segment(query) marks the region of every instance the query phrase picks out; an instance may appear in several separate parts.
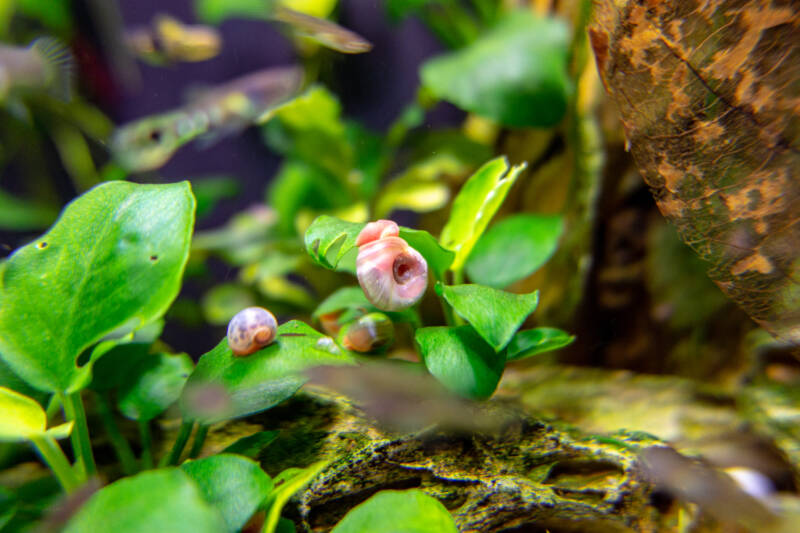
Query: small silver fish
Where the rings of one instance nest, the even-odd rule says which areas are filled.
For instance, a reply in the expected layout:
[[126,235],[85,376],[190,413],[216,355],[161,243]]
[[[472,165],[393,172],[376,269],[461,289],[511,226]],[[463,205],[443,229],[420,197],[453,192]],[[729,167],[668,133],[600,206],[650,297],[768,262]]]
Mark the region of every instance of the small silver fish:
[[56,97],[65,100],[69,100],[71,96],[74,67],[72,55],[64,44],[55,39],[48,37],[44,37],[34,40],[28,47],[17,47],[5,45],[0,45],[0,101],[4,101],[13,90],[20,89],[38,89],[47,91]]
[[167,162],[176,150],[201,135],[221,136],[239,131],[250,125],[261,123],[269,119],[276,108],[298,93],[303,83],[303,70],[298,67],[283,67],[258,71],[213,88],[197,93],[184,107],[161,114],[149,116],[118,128],[112,137],[110,147],[113,156],[118,163],[129,171],[143,171],[155,169]]
[[335,50],[342,53],[353,54],[363,53],[371,50],[372,44],[360,35],[337,24],[328,20],[309,15],[278,5],[273,10],[270,19],[289,25],[297,35],[306,37],[325,47]]
[[203,25],[187,25],[175,18],[161,13],[155,17],[150,25],[129,30],[125,34],[125,41],[129,49],[141,59],[155,65],[161,65],[177,62],[198,62],[210,59],[218,55],[221,48],[222,39],[218,30],[212,27]]

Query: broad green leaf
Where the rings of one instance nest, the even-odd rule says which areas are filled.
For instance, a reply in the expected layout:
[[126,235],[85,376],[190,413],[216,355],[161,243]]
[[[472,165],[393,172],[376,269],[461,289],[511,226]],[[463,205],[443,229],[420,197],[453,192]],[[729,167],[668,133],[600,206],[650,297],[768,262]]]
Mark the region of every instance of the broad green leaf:
[[0,358],[0,387],[5,387],[14,391],[30,397],[35,400],[38,404],[42,405],[46,403],[50,395],[44,392],[34,388],[29,385],[13,372],[6,362]]
[[194,200],[188,182],[165,185],[141,185],[124,182],[109,182],[98,186],[70,203],[50,231],[32,243],[15,251],[0,272],[0,354],[17,374],[35,387],[52,392],[78,389],[84,385],[91,369],[91,361],[79,368],[76,361],[81,352],[107,334],[124,325],[141,326],[161,316],[177,294],[188,255],[194,219]]
[[221,453],[236,454],[254,459],[258,457],[261,452],[278,437],[279,431],[262,431],[239,439],[235,442],[224,449]]
[[298,472],[281,483],[278,481],[284,476],[280,475],[275,478],[276,487],[271,496],[264,527],[262,533],[274,533],[278,525],[282,509],[290,497],[302,489],[319,473],[330,463],[327,461],[319,461],[302,470],[291,469]]
[[[315,220],[308,229],[305,235],[305,243],[307,251],[315,262],[330,269],[341,269],[340,262],[344,263],[347,257],[357,254],[355,243],[358,235],[366,224],[345,221],[326,215],[322,215]],[[420,252],[426,260],[430,269],[441,279],[453,260],[454,253],[444,248],[426,231],[400,227],[400,237],[407,241],[410,246]],[[352,265],[348,265],[347,270],[354,273],[355,267],[354,261]]]
[[538,354],[558,349],[571,344],[576,337],[556,328],[544,327],[518,331],[506,348],[506,361],[514,361],[522,359]]
[[146,472],[119,480],[103,488],[92,496],[69,521],[64,533],[93,533],[110,530],[116,533],[139,533],[160,531],[174,533],[218,533],[226,530],[222,516],[206,499],[194,481],[181,468],[167,468]]
[[456,255],[451,266],[452,270],[460,270],[463,266],[491,219],[499,208],[521,171],[525,169],[525,164],[510,167],[505,157],[501,156],[488,162],[475,172],[463,186],[454,200],[449,218],[442,231],[440,242],[446,248],[454,251]]
[[258,463],[248,458],[229,454],[220,454],[209,457],[185,462],[180,466],[198,485],[209,503],[219,510],[227,526],[226,530],[232,532],[239,531],[265,500],[272,490],[273,484],[269,476],[263,471]]
[[130,419],[146,421],[151,420],[162,413],[179,398],[183,387],[194,366],[190,357],[186,354],[176,354],[156,353],[140,359],[137,365],[130,369],[131,375],[125,384],[119,391],[117,404],[121,413]]
[[434,290],[441,294],[458,314],[468,321],[483,338],[497,351],[502,350],[510,341],[518,329],[529,315],[534,312],[538,304],[538,290],[528,294],[516,294],[484,286],[471,284],[446,286],[438,282]]
[[473,399],[486,399],[494,392],[503,372],[505,361],[504,352],[497,353],[481,337],[471,325],[455,327],[430,327],[418,329],[415,336],[426,366],[431,374],[450,390],[462,396]]
[[40,230],[51,225],[58,215],[58,210],[50,206],[43,205],[17,198],[9,194],[4,191],[0,190],[0,229],[15,231],[23,231]]
[[46,426],[46,414],[40,405],[32,399],[5,387],[0,387],[0,411],[2,415],[0,419],[0,441],[13,441],[19,442],[27,440],[31,436],[39,435],[45,432]]
[[507,218],[489,228],[476,244],[466,263],[466,271],[473,282],[500,289],[529,276],[544,264],[552,255],[556,249],[563,230],[563,220],[561,216],[544,215],[518,214]]
[[438,500],[417,489],[403,491],[385,490],[378,493],[349,511],[341,521],[333,528],[332,533],[360,533],[368,531],[372,533],[393,533],[401,531],[405,533],[457,533],[458,530],[449,512]]
[[567,25],[559,19],[538,17],[529,9],[512,11],[494,28],[466,48],[428,60],[421,68],[421,78],[424,85],[439,98],[449,101],[467,111],[476,113],[510,127],[552,127],[564,117],[571,90],[567,68],[569,37]]
[[202,356],[184,388],[181,398],[181,407],[185,418],[207,424],[239,417],[269,409],[292,396],[306,381],[303,371],[314,366],[354,364],[352,357],[339,349],[331,338],[323,335],[300,321],[290,321],[279,326],[276,341],[257,352],[245,357],[238,357],[233,355],[225,338],[214,349]]

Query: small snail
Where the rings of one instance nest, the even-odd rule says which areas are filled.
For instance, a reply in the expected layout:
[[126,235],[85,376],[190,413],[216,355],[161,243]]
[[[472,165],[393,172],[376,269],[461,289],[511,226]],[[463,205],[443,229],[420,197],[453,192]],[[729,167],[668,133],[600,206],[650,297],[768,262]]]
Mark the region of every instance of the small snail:
[[343,327],[340,334],[340,344],[346,349],[362,353],[374,352],[391,344],[394,340],[394,326],[390,318],[383,313],[376,312],[365,315]]
[[368,300],[379,309],[390,311],[402,310],[415,304],[423,295],[427,286],[427,265],[425,259],[403,239],[399,237],[399,227],[393,221],[379,220],[366,225],[357,237],[356,244],[359,248],[356,264],[358,281]]
[[273,314],[261,307],[248,307],[237,313],[228,324],[227,334],[228,344],[235,356],[245,356],[253,353],[268,345],[275,339],[277,331],[277,322]]

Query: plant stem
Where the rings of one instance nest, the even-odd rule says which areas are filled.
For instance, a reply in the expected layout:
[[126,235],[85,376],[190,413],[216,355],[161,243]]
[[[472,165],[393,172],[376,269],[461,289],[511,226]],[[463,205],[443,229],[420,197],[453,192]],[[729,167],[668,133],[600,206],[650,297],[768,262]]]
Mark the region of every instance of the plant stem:
[[197,457],[202,449],[204,443],[209,429],[209,425],[199,424],[194,437],[193,443],[188,455],[188,457],[193,459]]
[[79,391],[71,393],[59,393],[64,409],[67,420],[75,423],[71,436],[71,440],[76,461],[80,460],[82,463],[82,471],[84,478],[94,476],[97,470],[92,451],[88,430],[88,425],[84,405]]
[[137,420],[138,424],[140,437],[140,442],[142,449],[141,459],[142,467],[145,470],[153,468],[152,437],[148,420]]
[[60,411],[61,407],[61,402],[59,394],[53,394],[50,398],[46,410],[46,415],[48,422]]
[[182,421],[174,444],[170,452],[161,459],[158,466],[161,467],[175,465],[178,461],[183,450],[188,440],[195,422]]
[[135,457],[131,448],[127,440],[123,437],[115,420],[109,402],[107,393],[97,393],[95,396],[95,403],[102,422],[125,475],[133,475],[137,470],[137,465]]
[[443,295],[437,295],[441,304],[445,320],[447,326],[454,327],[456,324],[455,315],[452,309],[445,299]]
[[68,460],[54,438],[46,434],[42,434],[30,437],[32,443],[42,458],[51,470],[64,490],[69,493],[81,485],[81,480],[77,477]]

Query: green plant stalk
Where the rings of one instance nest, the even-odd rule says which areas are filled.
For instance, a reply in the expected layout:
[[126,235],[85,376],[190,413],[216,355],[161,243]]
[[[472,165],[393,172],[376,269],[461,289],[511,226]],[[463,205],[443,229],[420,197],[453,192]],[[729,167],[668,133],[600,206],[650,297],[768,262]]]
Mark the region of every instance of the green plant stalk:
[[159,467],[170,466],[176,465],[193,429],[194,422],[182,421],[179,431],[173,446],[169,453],[163,457],[159,462]]
[[72,468],[67,458],[53,437],[46,434],[42,434],[29,437],[32,443],[42,458],[51,470],[62,487],[67,494],[80,486],[81,481]]
[[114,418],[107,395],[103,393],[99,393],[95,395],[95,403],[97,410],[116,455],[122,467],[124,475],[133,475],[137,470],[137,463],[134,455],[129,443],[122,435]]
[[84,478],[94,476],[97,471],[92,451],[84,405],[79,390],[78,392],[68,393],[59,392],[59,395],[64,408],[66,419],[74,422],[74,427],[71,435],[71,439],[73,450],[76,460],[80,459],[82,462],[82,470]]
[[152,435],[150,429],[149,421],[145,420],[137,420],[140,437],[140,442],[142,449],[141,459],[142,469],[146,470],[148,469],[152,469],[154,465],[152,447]]
[[449,304],[446,301],[443,295],[436,294],[441,304],[445,320],[447,326],[454,327],[456,324],[456,318],[453,310]]
[[189,459],[193,459],[197,457],[202,449],[204,443],[209,429],[209,425],[199,424],[197,429],[195,433],[194,439],[188,455]]
[[50,398],[46,410],[46,416],[48,421],[52,420],[52,419],[60,410],[62,405],[61,404],[60,396],[57,394],[53,394]]

